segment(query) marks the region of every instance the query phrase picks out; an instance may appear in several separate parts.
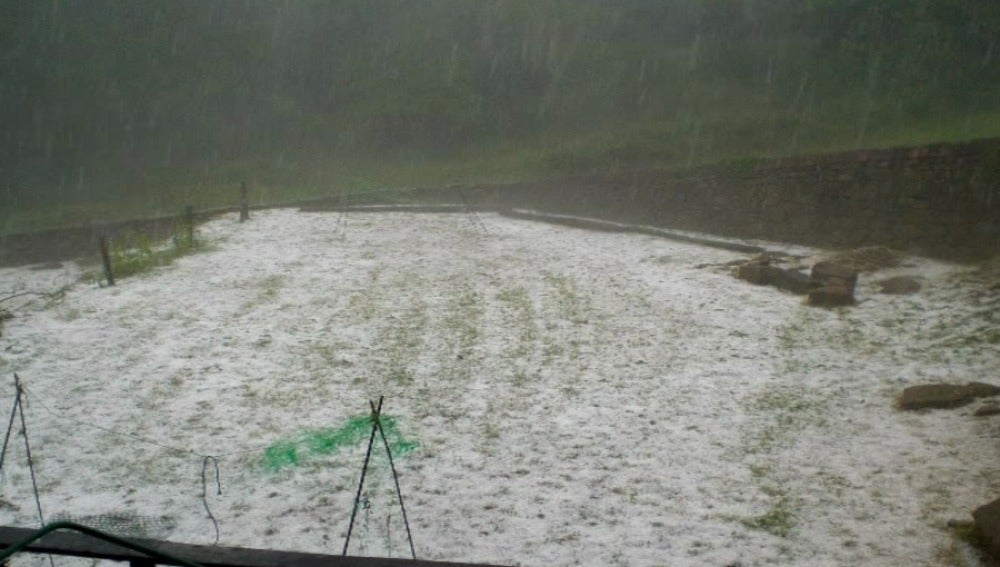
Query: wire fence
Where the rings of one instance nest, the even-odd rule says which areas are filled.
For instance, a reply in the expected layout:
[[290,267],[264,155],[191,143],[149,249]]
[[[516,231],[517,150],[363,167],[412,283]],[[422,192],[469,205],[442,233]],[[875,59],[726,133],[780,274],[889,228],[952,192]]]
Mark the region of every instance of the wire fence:
[[[0,411],[10,411],[9,441],[0,455],[0,524],[33,527],[45,521],[68,520],[102,529],[116,535],[233,546],[286,548],[336,554],[349,543],[351,555],[416,557],[405,514],[401,509],[402,495],[389,451],[399,460],[418,447],[392,416],[376,412],[359,414],[336,426],[309,429],[219,454],[208,454],[166,438],[146,436],[87,422],[71,416],[18,380],[8,399],[2,400]],[[38,565],[39,557],[17,557],[17,565]],[[362,465],[370,436],[377,441],[363,470]],[[351,540],[347,540],[352,514],[355,518]],[[60,565],[83,561],[57,558]]]

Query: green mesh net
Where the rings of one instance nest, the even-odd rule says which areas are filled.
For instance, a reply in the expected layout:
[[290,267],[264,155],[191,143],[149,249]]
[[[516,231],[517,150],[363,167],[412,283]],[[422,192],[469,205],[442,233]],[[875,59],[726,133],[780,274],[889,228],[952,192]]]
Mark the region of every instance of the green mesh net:
[[279,470],[287,466],[297,466],[299,463],[299,456],[297,446],[294,442],[288,441],[279,441],[266,448],[264,456],[265,466],[271,470]]
[[[302,460],[315,456],[329,455],[338,451],[341,447],[359,444],[367,440],[371,433],[372,419],[370,415],[351,417],[341,428],[324,428],[304,430],[292,438],[280,439],[265,449],[263,460],[264,467],[269,471],[276,472],[288,467],[298,466]],[[381,426],[394,456],[402,456],[418,447],[417,443],[406,439],[400,434],[394,417],[382,415],[380,419]]]

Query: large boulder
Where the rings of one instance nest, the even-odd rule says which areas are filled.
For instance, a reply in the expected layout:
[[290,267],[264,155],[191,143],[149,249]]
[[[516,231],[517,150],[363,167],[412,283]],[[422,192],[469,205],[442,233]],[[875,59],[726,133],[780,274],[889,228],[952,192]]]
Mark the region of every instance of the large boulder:
[[741,279],[757,285],[770,285],[797,294],[805,294],[816,286],[809,276],[801,272],[770,265],[767,260],[754,260],[737,267],[736,276]]
[[964,385],[939,383],[914,386],[904,389],[899,401],[900,408],[908,410],[953,408],[966,405],[980,397],[986,397],[1000,394],[1000,387],[978,382],[972,382]]
[[855,304],[854,293],[857,281],[857,272],[851,268],[834,262],[822,261],[814,265],[811,272],[811,278],[814,288],[809,293],[808,304],[813,306],[830,307],[850,306]]
[[808,293],[808,304],[812,306],[825,307],[833,307],[850,306],[855,304],[854,296],[851,290],[844,286],[827,284],[817,288],[811,289]]
[[986,547],[995,557],[1000,558],[1000,498],[978,508],[973,513],[976,529]]
[[857,281],[858,274],[854,269],[831,261],[822,261],[817,263],[812,267],[811,277],[813,281],[823,287],[837,287],[846,289],[853,296]]
[[807,274],[795,270],[778,268],[773,266],[768,266],[769,270],[769,279],[771,284],[779,288],[799,295],[806,294],[817,286]]
[[769,282],[769,273],[767,268],[771,267],[766,262],[752,261],[739,266],[736,271],[736,276],[740,279],[756,285],[767,285]]

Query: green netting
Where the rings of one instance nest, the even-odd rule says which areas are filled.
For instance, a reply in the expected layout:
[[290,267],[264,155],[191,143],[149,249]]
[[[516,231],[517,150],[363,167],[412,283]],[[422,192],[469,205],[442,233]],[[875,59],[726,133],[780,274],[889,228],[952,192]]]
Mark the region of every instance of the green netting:
[[310,454],[328,455],[334,452],[342,446],[356,444],[370,435],[371,427],[371,417],[353,417],[340,429],[329,428],[307,431],[302,434],[303,440]]
[[[371,434],[372,420],[370,415],[351,417],[346,424],[339,428],[325,428],[305,430],[293,438],[279,440],[267,448],[264,453],[263,463],[265,468],[271,471],[278,471],[289,466],[298,466],[303,458],[312,456],[329,455],[343,447],[359,444],[367,440]],[[380,416],[380,423],[394,457],[408,453],[418,447],[418,443],[404,439],[399,432],[395,419],[388,416]]]
[[268,447],[265,451],[264,458],[265,466],[271,470],[279,470],[287,466],[297,466],[299,463],[298,451],[295,443],[282,440]]
[[380,418],[381,425],[394,456],[401,456],[417,448],[420,445],[415,441],[406,440],[399,432],[394,418],[388,416]]

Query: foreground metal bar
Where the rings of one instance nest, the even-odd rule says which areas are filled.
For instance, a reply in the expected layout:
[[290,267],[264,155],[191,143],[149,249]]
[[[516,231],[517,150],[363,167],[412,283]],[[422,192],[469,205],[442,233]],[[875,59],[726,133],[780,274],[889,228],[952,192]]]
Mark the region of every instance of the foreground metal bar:
[[[145,553],[128,549],[114,543],[98,540],[76,533],[54,532],[45,535],[25,546],[22,552],[82,557],[131,563],[137,565],[201,565],[205,567],[268,567],[289,566],[314,567],[492,567],[488,565],[401,559],[352,557],[259,549],[182,544],[155,540],[132,538],[122,541],[151,550],[158,555],[154,558]],[[5,550],[37,533],[37,529],[10,527],[0,527],[0,548]],[[54,529],[66,528],[67,521],[47,526]],[[168,556],[184,559],[179,560],[161,559]]]
[[8,559],[19,552],[26,551],[36,542],[40,541],[47,535],[59,530],[71,530],[95,540],[120,547],[139,554],[139,558],[132,560],[133,564],[139,563],[145,565],[158,563],[191,567],[202,567],[201,565],[182,559],[143,544],[123,539],[80,524],[66,521],[50,523],[37,530],[30,530],[29,534],[17,541],[5,547],[4,551],[0,554],[0,562],[6,565]]

